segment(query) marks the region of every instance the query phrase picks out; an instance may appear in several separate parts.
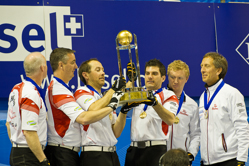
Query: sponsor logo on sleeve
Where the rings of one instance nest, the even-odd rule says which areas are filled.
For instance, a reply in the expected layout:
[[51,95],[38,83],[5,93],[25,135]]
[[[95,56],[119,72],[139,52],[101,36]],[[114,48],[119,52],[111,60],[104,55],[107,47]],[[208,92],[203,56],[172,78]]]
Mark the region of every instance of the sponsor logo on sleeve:
[[241,113],[245,111],[245,109],[239,109],[239,113]]
[[27,123],[29,126],[33,126],[37,124],[33,119],[32,121],[28,121]]
[[94,98],[88,98],[84,101],[84,105],[85,104],[93,99]]
[[78,111],[83,109],[82,108],[78,106],[78,107],[75,108],[74,111]]
[[178,110],[174,107],[170,107],[170,110],[174,110],[176,111]]
[[174,102],[170,102],[171,105],[176,106],[178,105]]
[[239,107],[244,107],[244,104],[242,103],[237,103],[236,106]]

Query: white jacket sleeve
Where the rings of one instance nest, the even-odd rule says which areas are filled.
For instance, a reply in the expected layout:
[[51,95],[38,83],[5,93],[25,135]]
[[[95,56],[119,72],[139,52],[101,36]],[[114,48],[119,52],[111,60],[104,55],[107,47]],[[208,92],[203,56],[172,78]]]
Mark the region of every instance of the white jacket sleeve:
[[197,154],[199,150],[200,142],[200,126],[199,113],[198,106],[196,103],[196,107],[193,107],[194,111],[193,117],[190,120],[189,128],[190,134],[189,132],[190,138],[190,143],[189,143],[190,145],[188,149],[188,153],[189,152],[195,157]]
[[238,142],[238,147],[237,160],[240,161],[247,162],[248,154],[249,136],[248,125],[246,108],[243,95],[236,89],[235,88],[234,92],[230,92],[234,94],[232,95],[231,96],[231,108],[231,113],[230,113],[232,121],[233,121],[237,136]]

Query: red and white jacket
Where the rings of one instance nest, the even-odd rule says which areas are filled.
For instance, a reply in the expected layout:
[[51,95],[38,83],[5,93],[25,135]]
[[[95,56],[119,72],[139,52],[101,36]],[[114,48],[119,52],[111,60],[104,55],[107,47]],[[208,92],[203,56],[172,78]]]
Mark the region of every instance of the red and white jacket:
[[[205,118],[204,113],[205,110],[204,105],[204,91],[201,96],[199,102],[199,113],[201,133],[201,159],[204,163],[204,165],[207,165],[221,162],[235,158],[239,161],[246,162],[248,157],[248,145],[249,141],[247,115],[246,108],[243,95],[235,88],[225,83],[213,100],[208,110],[208,118]],[[224,80],[220,79],[216,84],[212,86],[207,88],[207,98],[209,101],[215,91],[220,84]]]
[[[143,111],[145,104],[140,104],[140,105],[134,108],[133,109],[131,128],[131,141],[146,141],[151,140],[149,141],[156,140],[167,140],[168,138],[168,126],[159,116],[152,106],[148,106],[146,111],[147,115],[144,119],[140,119],[140,115]],[[155,96],[160,104],[162,104],[164,108],[165,108],[171,112],[176,115],[178,107],[178,100],[174,93],[174,92],[171,91],[164,88],[163,89],[160,93],[156,94],[155,95]],[[153,93],[155,92],[154,90]]]
[[9,122],[10,126],[11,137],[11,141],[17,144],[23,144],[27,145],[27,142],[25,137],[23,133],[23,130],[27,130],[36,131],[40,141],[41,145],[46,145],[47,137],[47,129],[46,112],[46,108],[42,99],[38,91],[34,85],[31,82],[27,81],[22,81],[24,82],[18,84],[14,86],[9,96],[8,105],[7,122]]
[[80,147],[81,143],[81,135],[80,124],[75,121],[78,116],[84,111],[76,102],[72,92],[54,78],[53,78],[47,90],[45,98],[46,103],[48,111],[47,113],[48,115],[48,143],[60,144],[62,145],[69,146],[73,146]]
[[[117,140],[114,134],[112,129],[112,125],[115,124],[117,117],[115,109],[114,111],[102,119],[94,123],[87,125],[81,126],[82,132],[82,146],[92,145],[105,146],[114,146],[117,142]],[[84,86],[77,89],[74,95],[77,102],[83,109],[87,111],[91,104],[98,100],[102,98],[102,94],[99,94],[91,90],[86,86]]]

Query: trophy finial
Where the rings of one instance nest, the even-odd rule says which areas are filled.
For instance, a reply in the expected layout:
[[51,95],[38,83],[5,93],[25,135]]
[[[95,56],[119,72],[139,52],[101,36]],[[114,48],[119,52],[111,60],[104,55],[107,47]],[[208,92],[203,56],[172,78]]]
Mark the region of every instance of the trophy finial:
[[117,37],[119,44],[123,45],[121,46],[126,46],[130,44],[132,42],[133,38],[132,34],[130,34],[132,33],[126,30],[123,30],[119,32],[117,36]]

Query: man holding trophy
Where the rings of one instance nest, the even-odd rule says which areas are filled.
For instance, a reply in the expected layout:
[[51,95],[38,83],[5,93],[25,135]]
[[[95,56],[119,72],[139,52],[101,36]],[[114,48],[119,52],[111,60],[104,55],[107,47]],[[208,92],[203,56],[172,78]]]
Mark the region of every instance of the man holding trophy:
[[[103,96],[101,92],[101,87],[105,84],[104,69],[101,63],[97,59],[93,58],[82,63],[79,68],[79,76],[81,81],[86,85],[77,89],[74,95],[77,102],[82,108],[88,112],[99,112],[101,109],[112,110],[109,115],[106,116],[102,119],[94,123],[82,126],[82,151],[80,157],[80,166],[90,165],[113,166],[119,166],[120,164],[116,151],[116,147],[117,139],[121,134],[125,126],[127,113],[133,105],[125,105],[121,108],[121,112],[118,117],[116,113],[117,103],[118,103],[117,99],[124,94],[120,90],[126,87],[126,82],[123,76],[119,77],[115,82],[110,90]],[[115,99],[115,93],[117,96]]]
[[[120,75],[122,75],[122,70],[119,50],[129,50],[129,55],[130,61],[128,65],[128,73],[137,73],[137,74],[131,74],[130,80],[132,83],[132,88],[129,89],[120,100],[120,103],[124,102],[129,102],[128,105],[132,103],[137,103],[141,104],[133,109],[131,128],[131,144],[127,151],[125,165],[128,166],[155,166],[159,164],[159,160],[162,155],[167,151],[166,141],[168,138],[167,133],[168,129],[168,125],[172,125],[175,119],[178,107],[178,100],[174,93],[162,87],[162,83],[166,80],[166,70],[164,65],[157,59],[153,59],[146,63],[145,70],[145,83],[146,89],[141,87],[140,70],[137,47],[137,41],[135,33],[134,36],[134,45],[130,44],[132,40],[132,34],[128,31],[121,31],[118,35],[116,41]],[[131,55],[131,49],[135,47],[136,55],[137,67],[137,71],[135,72],[135,65],[133,66]],[[136,75],[138,76],[139,87],[134,88],[134,82],[136,79]],[[122,45],[120,47],[118,43]]]

